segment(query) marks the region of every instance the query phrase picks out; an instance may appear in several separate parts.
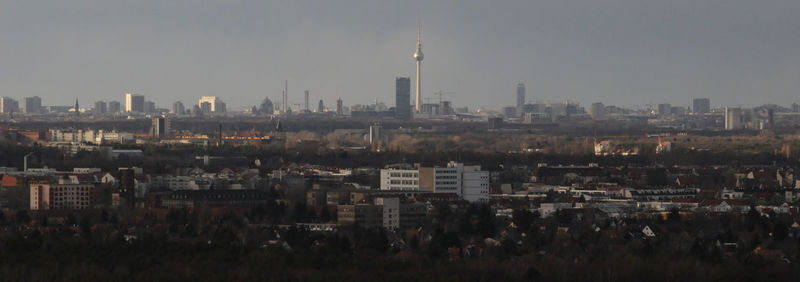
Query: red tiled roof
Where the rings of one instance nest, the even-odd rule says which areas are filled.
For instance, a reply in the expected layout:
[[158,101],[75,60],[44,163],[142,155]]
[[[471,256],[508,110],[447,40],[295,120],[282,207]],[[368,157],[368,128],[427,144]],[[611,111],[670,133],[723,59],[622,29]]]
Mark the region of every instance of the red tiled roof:
[[2,186],[5,187],[16,187],[17,185],[17,178],[12,176],[4,175],[2,178]]

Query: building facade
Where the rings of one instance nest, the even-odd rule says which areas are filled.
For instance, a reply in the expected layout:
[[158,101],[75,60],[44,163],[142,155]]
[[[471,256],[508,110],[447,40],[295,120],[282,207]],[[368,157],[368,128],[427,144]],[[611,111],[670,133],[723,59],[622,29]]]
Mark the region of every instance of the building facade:
[[12,98],[8,97],[0,97],[0,113],[7,114],[17,112],[19,112],[19,106],[18,101]]
[[94,185],[90,184],[39,184],[35,183],[29,185],[30,201],[30,210],[52,210],[87,209],[91,208],[94,200]]
[[395,119],[400,120],[409,120],[411,117],[410,92],[410,78],[406,77],[397,77],[396,80],[396,94],[395,115]]
[[207,112],[218,113],[226,113],[226,104],[219,98],[215,96],[202,96],[198,102],[198,106],[203,110]]
[[419,181],[419,170],[415,169],[381,169],[381,190],[415,191],[420,190]]
[[144,112],[145,95],[140,94],[126,93],[125,98],[126,98],[125,111],[129,113],[134,112],[140,112],[138,113]]
[[710,99],[706,98],[698,98],[693,100],[693,108],[692,106],[693,113],[698,114],[702,114],[709,113],[710,111]]
[[26,97],[24,106],[26,115],[27,114],[38,114],[42,113],[41,100],[41,98],[37,96],[32,96],[34,97]]
[[95,102],[94,110],[94,114],[99,115],[106,114],[107,110],[107,106],[106,102],[102,101],[99,101]]

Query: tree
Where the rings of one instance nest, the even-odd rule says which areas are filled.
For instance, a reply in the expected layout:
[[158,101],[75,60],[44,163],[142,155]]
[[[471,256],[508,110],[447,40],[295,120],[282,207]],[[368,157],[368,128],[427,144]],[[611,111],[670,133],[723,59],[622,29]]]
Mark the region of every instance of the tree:
[[515,224],[517,228],[523,232],[529,231],[532,221],[533,223],[533,215],[530,211],[523,209],[515,209],[512,214],[513,219],[513,223]]
[[31,219],[27,211],[25,210],[18,210],[16,214],[16,222],[19,224],[28,224],[31,220]]

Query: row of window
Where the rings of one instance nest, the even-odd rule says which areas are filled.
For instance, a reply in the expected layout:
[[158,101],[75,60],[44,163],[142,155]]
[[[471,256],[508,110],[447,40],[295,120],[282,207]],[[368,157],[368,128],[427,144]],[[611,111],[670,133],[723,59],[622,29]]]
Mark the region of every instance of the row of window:
[[414,177],[418,177],[418,173],[406,173],[392,172],[391,174],[390,172],[390,177],[407,177],[405,178]]
[[390,184],[397,185],[417,185],[419,181],[415,180],[390,180]]
[[448,175],[442,176],[438,175],[437,174],[436,179],[458,179],[458,176],[457,175],[453,175],[447,176]]

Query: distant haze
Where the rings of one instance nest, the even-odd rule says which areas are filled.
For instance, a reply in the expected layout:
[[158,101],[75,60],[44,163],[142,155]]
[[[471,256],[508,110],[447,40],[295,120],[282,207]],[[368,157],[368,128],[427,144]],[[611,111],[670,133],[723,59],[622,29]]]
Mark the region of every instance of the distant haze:
[[290,102],[302,103],[302,90],[310,90],[312,106],[321,98],[331,107],[340,96],[347,105],[373,103],[375,99],[394,107],[394,77],[413,76],[417,23],[422,21],[424,95],[431,98],[436,90],[456,92],[444,97],[458,106],[497,108],[514,104],[516,83],[525,82],[528,100],[551,101],[576,100],[585,106],[593,102],[622,105],[643,105],[652,102],[688,106],[695,97],[711,97],[712,106],[772,103],[787,105],[800,99],[800,0],[616,0],[487,1],[467,0],[437,1],[253,1],[153,0],[125,1],[87,1],[76,0],[4,1],[0,2],[0,95],[20,99],[38,94],[46,105],[70,105],[77,96],[85,108],[97,100],[123,100],[124,92],[143,93],[160,107],[169,107],[175,100],[194,105],[200,96],[219,95],[232,111],[258,104],[264,97],[279,100],[285,79],[289,79]]

